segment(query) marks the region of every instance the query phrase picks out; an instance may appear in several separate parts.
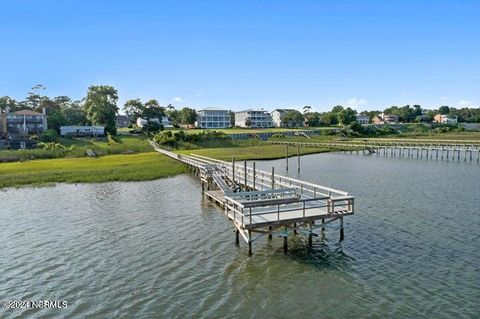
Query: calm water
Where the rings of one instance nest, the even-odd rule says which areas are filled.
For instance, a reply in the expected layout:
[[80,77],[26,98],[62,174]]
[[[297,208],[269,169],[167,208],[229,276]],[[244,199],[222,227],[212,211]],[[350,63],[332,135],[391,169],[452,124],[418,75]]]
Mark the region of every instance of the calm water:
[[[356,214],[345,219],[345,242],[338,243],[338,229],[327,229],[324,239],[316,239],[310,250],[302,236],[290,239],[288,255],[283,255],[282,240],[277,238],[270,242],[264,239],[254,243],[254,256],[249,258],[243,241],[240,248],[235,246],[233,228],[214,206],[202,200],[200,182],[187,175],[151,182],[78,185],[61,185],[53,187],[0,191],[1,244],[0,267],[0,299],[60,299],[68,301],[68,309],[24,311],[0,309],[0,318],[29,317],[51,317],[144,318],[165,317],[318,318],[384,318],[476,318],[480,317],[480,164],[336,154],[318,154],[302,158],[303,179],[349,191],[356,196]],[[282,173],[286,160],[256,163],[265,169],[275,165],[277,172]],[[296,176],[296,159],[291,161],[291,175]]]

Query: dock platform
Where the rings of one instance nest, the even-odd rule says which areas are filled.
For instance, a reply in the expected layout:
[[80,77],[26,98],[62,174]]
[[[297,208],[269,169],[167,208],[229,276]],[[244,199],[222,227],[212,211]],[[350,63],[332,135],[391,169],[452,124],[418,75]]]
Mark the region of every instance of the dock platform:
[[151,142],[156,151],[175,159],[188,166],[194,175],[198,176],[202,184],[202,191],[208,199],[222,208],[224,214],[232,223],[235,229],[235,242],[239,245],[239,238],[242,237],[248,245],[250,256],[252,252],[252,243],[261,236],[266,235],[270,240],[275,235],[284,239],[284,252],[288,251],[288,236],[293,233],[294,235],[303,234],[307,235],[309,244],[312,244],[312,238],[318,236],[318,230],[323,229],[325,225],[334,221],[340,221],[340,240],[344,239],[343,217],[354,214],[354,197],[346,192],[300,180],[275,174],[273,166],[271,172],[256,169],[255,162],[250,168],[246,161],[239,163],[234,161],[227,162],[192,154],[188,155],[177,154],[159,147]]

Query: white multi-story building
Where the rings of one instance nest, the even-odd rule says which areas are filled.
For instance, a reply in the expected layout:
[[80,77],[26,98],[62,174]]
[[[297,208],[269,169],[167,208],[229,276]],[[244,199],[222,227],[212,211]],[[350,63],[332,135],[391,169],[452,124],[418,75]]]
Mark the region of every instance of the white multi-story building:
[[261,110],[256,110],[250,109],[245,111],[235,112],[235,125],[241,127],[260,128],[264,128],[273,127],[272,117],[267,111]]
[[[283,127],[287,126],[284,122],[284,118],[287,113],[291,111],[296,111],[292,109],[276,109],[271,113],[273,124],[276,127]],[[294,123],[297,124],[299,123]]]
[[[152,122],[156,122],[161,124],[164,128],[172,128],[173,126],[169,118],[165,116],[160,120],[159,118],[155,118],[151,119]],[[148,120],[141,118],[137,118],[137,119],[136,123],[137,127],[141,128],[148,123]]]
[[370,122],[370,117],[366,115],[365,115],[360,114],[356,115],[356,121],[361,124],[369,124]]
[[61,126],[60,129],[60,134],[62,137],[68,135],[72,135],[77,137],[81,137],[92,136],[90,137],[104,136],[105,134],[105,130],[103,126]]
[[456,116],[444,115],[438,114],[434,116],[434,122],[438,123],[449,124],[457,124],[458,120]]
[[197,128],[207,129],[220,128],[227,128],[231,126],[230,119],[230,111],[222,109],[211,107],[213,108],[207,108],[197,111],[197,120],[195,124]]

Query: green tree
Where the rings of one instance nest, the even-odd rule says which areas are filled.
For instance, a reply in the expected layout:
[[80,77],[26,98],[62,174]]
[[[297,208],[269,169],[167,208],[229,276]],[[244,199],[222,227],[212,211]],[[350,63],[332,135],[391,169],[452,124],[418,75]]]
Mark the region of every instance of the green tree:
[[306,115],[311,112],[312,107],[308,105],[307,105],[303,107],[303,114]]
[[356,111],[349,107],[348,108],[341,110],[338,115],[340,122],[344,125],[348,125],[353,122],[356,121]]
[[39,111],[42,98],[41,92],[47,88],[42,84],[38,84],[32,87],[30,92],[28,92],[27,96],[24,102],[25,107],[29,109]]
[[316,112],[312,112],[305,115],[305,124],[308,126],[313,127],[320,126],[321,122],[321,118],[320,113]]
[[90,86],[87,93],[84,107],[86,114],[86,118],[94,125],[105,125],[105,131],[113,135],[116,135],[116,115],[118,111],[117,103],[118,99],[118,95],[117,91],[114,87],[106,85],[100,85],[98,86]]
[[296,110],[291,110],[286,113],[283,119],[283,123],[288,127],[294,127],[303,126],[304,120],[304,115],[300,112]]
[[448,106],[441,106],[439,109],[439,113],[443,115],[448,115],[450,112],[450,107]]
[[65,108],[63,111],[66,121],[67,126],[68,125],[85,125],[87,121],[86,115],[84,111],[80,105],[80,101],[76,101],[70,104],[70,106]]
[[245,125],[248,129],[249,128],[252,126],[252,122],[248,117],[245,121]]
[[155,119],[157,119],[161,122],[163,116],[165,116],[165,108],[161,107],[158,101],[154,99],[151,99],[145,103],[144,108],[142,114],[142,118],[143,118],[150,122],[151,121]]
[[325,112],[327,113],[323,113],[320,119],[320,124],[324,126],[327,126],[336,125],[339,123],[338,114],[333,112]]
[[141,117],[144,109],[144,106],[140,99],[129,99],[131,100],[127,100],[124,104],[123,109],[128,116],[132,117],[133,120],[136,120],[136,118]]
[[355,132],[361,134],[363,134],[365,130],[364,129],[362,125],[358,122],[357,121],[353,121],[350,125],[350,129]]
[[14,99],[8,96],[2,96],[4,97],[0,97],[0,109],[2,110],[6,110],[8,107],[11,112],[18,110],[18,102]]
[[344,110],[343,106],[339,105],[336,105],[338,106],[333,107],[331,111],[333,113],[338,113],[336,114],[340,113],[343,109]]
[[182,124],[189,125],[194,125],[197,117],[197,115],[196,110],[185,107],[180,112],[180,121]]

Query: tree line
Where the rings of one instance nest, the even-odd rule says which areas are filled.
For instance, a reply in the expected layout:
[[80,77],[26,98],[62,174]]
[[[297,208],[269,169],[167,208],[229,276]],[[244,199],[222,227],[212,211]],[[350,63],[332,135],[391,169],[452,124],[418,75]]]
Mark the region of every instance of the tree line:
[[[0,97],[0,109],[9,108],[12,112],[23,109],[27,109],[39,112],[45,107],[47,115],[48,129],[60,132],[60,126],[69,125],[103,125],[107,133],[116,135],[116,116],[120,110],[118,106],[118,92],[114,87],[106,85],[93,85],[88,88],[86,96],[80,100],[73,100],[67,96],[48,97],[42,93],[47,88],[40,83],[31,88],[24,100],[18,101],[8,96]],[[147,132],[158,132],[161,128],[161,124],[153,119],[160,119],[165,116],[169,118],[174,126],[184,125],[193,126],[197,115],[194,109],[185,107],[179,110],[170,104],[164,107],[154,98],[144,102],[139,99],[131,99],[125,102],[123,109],[133,122],[140,116],[148,122],[143,129]],[[444,114],[457,116],[459,122],[480,123],[480,108],[455,108],[447,106],[441,106],[437,109],[430,110],[424,109],[419,105],[406,105],[401,107],[397,106],[392,106],[383,110],[365,111],[358,114],[367,116],[371,119],[381,113],[397,115],[400,121],[405,123],[422,122],[431,122],[436,114]],[[305,125],[310,127],[321,126],[348,125],[356,121],[357,111],[349,107],[344,107],[340,105],[335,106],[328,112],[318,112],[312,111],[312,106],[303,106],[303,111],[289,110],[283,118],[286,127],[301,126]],[[231,124],[234,125],[234,114],[231,112]]]
[[[67,126],[100,125],[105,126],[105,131],[110,134],[115,135],[117,131],[116,124],[116,117],[121,109],[118,106],[118,92],[114,87],[106,85],[93,85],[88,88],[86,96],[80,100],[74,100],[67,96],[50,97],[42,93],[47,89],[44,85],[38,84],[31,88],[24,100],[18,101],[11,97],[7,96],[0,97],[0,109],[4,110],[8,109],[12,112],[25,109],[35,111],[41,113],[43,109],[46,109],[48,130],[55,130],[59,134],[61,126]],[[196,120],[196,113],[195,109],[185,108],[178,110],[171,104],[165,107],[161,106],[157,100],[151,99],[144,103],[139,99],[128,100],[124,105],[123,109],[130,118],[133,124],[137,117],[144,118],[149,123],[145,126],[145,130],[154,132],[161,130],[161,124],[156,121],[151,121],[156,118],[160,119],[166,115],[176,126],[183,124],[188,125],[193,125]]]
[[399,122],[408,123],[433,122],[434,116],[438,114],[456,116],[459,122],[480,123],[480,108],[469,108],[467,107],[459,109],[447,106],[441,106],[437,109],[424,109],[419,105],[393,106],[386,108],[382,111],[378,110],[367,111],[363,111],[359,113],[355,110],[349,107],[345,107],[337,105],[327,112],[312,112],[311,106],[303,106],[303,115],[305,119],[305,123],[309,126],[319,126],[348,125],[356,121],[357,114],[368,116],[370,120],[382,113],[399,116]]

